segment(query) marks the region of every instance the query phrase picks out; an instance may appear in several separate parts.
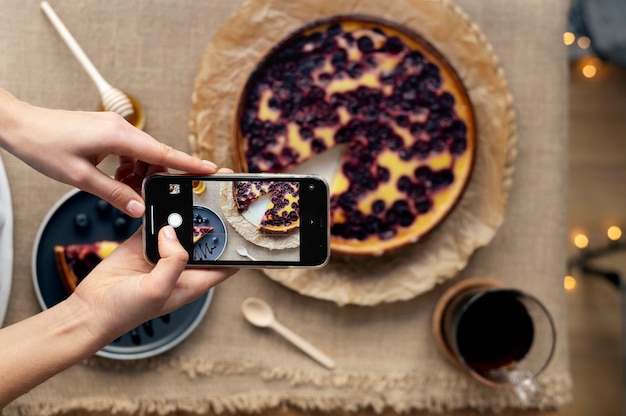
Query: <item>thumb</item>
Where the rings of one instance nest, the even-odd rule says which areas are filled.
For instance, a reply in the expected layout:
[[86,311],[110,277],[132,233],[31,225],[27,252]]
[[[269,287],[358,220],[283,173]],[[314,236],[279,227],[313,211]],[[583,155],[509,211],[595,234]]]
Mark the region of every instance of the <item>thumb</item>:
[[175,230],[172,226],[166,225],[160,229],[158,237],[158,247],[160,259],[154,269],[161,268],[160,272],[166,271],[179,274],[185,269],[189,256],[187,252],[178,240]]
[[178,240],[175,231],[171,226],[167,225],[160,229],[158,236],[158,246],[160,258],[149,275],[150,298],[154,300],[159,299],[163,302],[169,298],[180,276],[185,269],[188,258],[188,254]]

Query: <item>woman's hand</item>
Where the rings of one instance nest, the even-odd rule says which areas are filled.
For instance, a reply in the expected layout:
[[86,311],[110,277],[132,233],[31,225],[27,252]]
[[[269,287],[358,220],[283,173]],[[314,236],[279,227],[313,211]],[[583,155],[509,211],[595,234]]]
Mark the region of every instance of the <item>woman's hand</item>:
[[[109,155],[120,155],[120,166],[136,168],[138,175],[145,176],[149,166],[156,171],[163,171],[169,168],[196,174],[212,174],[217,170],[214,163],[198,159],[159,142],[146,133],[134,127],[117,114],[108,112],[85,112],[45,109],[20,101],[0,88],[0,143],[3,147],[45,175],[94,194],[134,217],[141,217],[145,210],[144,201],[137,192],[138,184],[115,180],[96,167]],[[128,180],[129,171],[118,171],[117,179],[124,177]]]
[[[93,354],[124,333],[153,318],[173,311],[197,298],[234,273],[237,269],[185,269],[188,255],[178,241],[174,230],[168,225],[159,231],[159,253],[161,258],[155,266],[150,265],[144,258],[140,231],[134,234],[96,267],[67,299],[42,312],[2,329],[0,334],[0,408],[55,374]],[[0,145],[45,175],[94,194],[134,217],[140,217],[145,211],[144,202],[137,192],[143,179],[150,174],[171,168],[201,175],[209,175],[217,171],[215,164],[197,159],[158,142],[147,134],[133,127],[119,115],[111,113],[81,112],[45,109],[22,102],[0,88]],[[108,155],[118,155],[120,164],[113,179],[98,169],[97,165]]]
[[149,265],[143,257],[140,231],[122,244],[97,266],[79,285],[70,297],[48,309],[0,330],[0,413],[3,406],[55,374],[92,355],[123,334],[151,319],[173,311],[197,298],[234,273],[237,269],[185,269],[188,254],[179,243],[173,229],[168,226],[159,231],[159,251],[162,257],[155,266]]
[[203,295],[211,288],[236,272],[234,268],[185,269],[188,255],[177,239],[174,229],[169,225],[160,230],[158,238],[159,250],[161,258],[155,266],[151,266],[145,259],[142,252],[141,235],[139,231],[116,249],[93,270],[79,285],[68,301],[86,313],[84,323],[89,326],[89,331],[97,337],[103,346],[130,330],[151,319],[173,311]]

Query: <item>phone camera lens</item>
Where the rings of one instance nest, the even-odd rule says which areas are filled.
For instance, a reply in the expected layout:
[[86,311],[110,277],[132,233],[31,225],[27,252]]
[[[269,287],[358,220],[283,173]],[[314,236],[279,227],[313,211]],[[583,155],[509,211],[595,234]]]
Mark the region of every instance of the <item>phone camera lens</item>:
[[308,187],[309,190],[311,191],[315,189],[315,185],[313,184],[309,184]]

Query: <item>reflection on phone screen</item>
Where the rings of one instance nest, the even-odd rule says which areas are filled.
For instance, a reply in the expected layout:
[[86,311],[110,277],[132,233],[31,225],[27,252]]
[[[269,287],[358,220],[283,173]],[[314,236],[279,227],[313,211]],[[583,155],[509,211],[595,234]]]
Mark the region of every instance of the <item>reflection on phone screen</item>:
[[[191,259],[192,263],[212,262],[216,260],[235,261],[284,261],[295,262],[300,261],[301,228],[300,217],[300,183],[295,181],[243,180],[231,181],[213,181],[194,180],[192,184],[193,223],[193,249]],[[176,184],[172,183],[169,188],[173,193]]]

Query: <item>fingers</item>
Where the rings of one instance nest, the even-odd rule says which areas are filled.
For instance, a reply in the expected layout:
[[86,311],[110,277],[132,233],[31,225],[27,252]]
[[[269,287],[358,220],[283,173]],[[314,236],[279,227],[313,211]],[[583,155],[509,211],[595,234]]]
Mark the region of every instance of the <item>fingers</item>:
[[145,205],[143,199],[135,189],[136,184],[138,190],[141,185],[141,178],[129,178],[125,181],[119,181],[112,178],[103,172],[96,169],[93,169],[88,181],[83,181],[74,185],[105,200],[117,208],[123,211],[132,217],[139,218],[145,213]]
[[[167,172],[167,167],[160,165],[154,165],[141,161],[136,161],[133,157],[125,156],[119,156],[120,164],[116,171],[114,180],[106,176],[93,181],[91,184],[86,184],[85,187],[89,186],[93,189],[84,189],[106,200],[117,208],[125,212],[132,217],[139,218],[145,213],[145,205],[140,195],[141,186],[144,178],[158,172]],[[232,173],[232,170],[228,168],[221,168],[211,173]]]
[[[199,174],[211,174],[217,172],[217,166],[213,162],[199,159],[181,151],[177,150],[166,144],[159,142],[144,132],[138,132],[143,137],[139,140],[125,140],[118,144],[117,149],[117,154],[131,157],[137,160],[141,160],[149,164],[163,166],[173,169],[185,172]],[[134,137],[140,137],[139,135]]]

